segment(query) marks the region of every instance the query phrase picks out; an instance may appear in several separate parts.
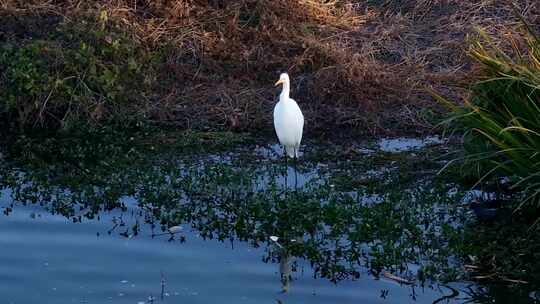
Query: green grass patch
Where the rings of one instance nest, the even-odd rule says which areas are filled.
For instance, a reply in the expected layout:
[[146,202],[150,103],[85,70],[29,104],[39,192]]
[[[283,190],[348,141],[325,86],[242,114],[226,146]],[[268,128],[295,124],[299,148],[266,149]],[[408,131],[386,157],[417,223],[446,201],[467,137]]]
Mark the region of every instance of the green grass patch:
[[513,42],[514,48],[510,51],[504,50],[496,45],[487,34],[480,32],[479,38],[473,41],[469,54],[481,67],[481,79],[472,85],[470,98],[462,105],[457,105],[440,97],[438,98],[455,113],[449,122],[455,122],[457,127],[464,132],[464,145],[465,149],[464,166],[466,175],[475,176],[478,182],[505,176],[510,178],[511,188],[516,192],[523,191],[526,195],[521,205],[538,209],[540,200],[540,38],[529,31],[524,36],[525,48],[517,41]]
[[83,125],[95,126],[111,120],[120,121],[125,125],[142,119],[147,114],[148,101],[151,97],[150,88],[155,79],[155,74],[149,54],[123,31],[120,25],[102,16],[82,14],[75,19],[65,20],[46,36],[39,39],[12,39],[0,44],[0,115],[4,121],[9,121],[16,130],[40,128],[69,129],[75,126],[79,128]]

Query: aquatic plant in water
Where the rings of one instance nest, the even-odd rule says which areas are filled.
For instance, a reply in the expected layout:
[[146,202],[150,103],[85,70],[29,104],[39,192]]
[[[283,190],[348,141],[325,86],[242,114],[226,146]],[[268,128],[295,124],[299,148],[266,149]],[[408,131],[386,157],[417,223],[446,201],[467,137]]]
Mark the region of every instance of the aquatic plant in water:
[[[19,203],[41,203],[52,212],[60,213],[76,221],[98,217],[101,210],[137,208],[147,224],[170,234],[169,227],[189,227],[204,238],[230,242],[241,241],[256,247],[266,247],[265,261],[277,262],[285,257],[302,258],[310,262],[316,274],[334,281],[357,277],[368,272],[377,275],[394,273],[423,281],[431,278],[450,279],[463,275],[450,263],[452,254],[451,243],[459,240],[461,232],[458,223],[463,221],[463,210],[455,206],[456,197],[447,193],[444,186],[427,180],[420,185],[404,182],[399,175],[386,175],[382,181],[366,186],[347,187],[342,176],[337,184],[332,174],[325,173],[314,163],[304,162],[299,166],[300,186],[297,190],[292,183],[285,185],[286,175],[292,180],[291,172],[284,174],[282,160],[268,161],[243,159],[242,154],[186,155],[181,159],[170,158],[169,154],[147,154],[132,147],[101,146],[101,158],[93,143],[85,148],[70,145],[68,149],[81,149],[81,156],[92,155],[96,158],[80,157],[69,162],[43,158],[49,154],[32,154],[30,160],[24,156],[13,160],[0,174],[0,184],[11,191],[12,198]],[[136,236],[142,222],[138,222],[121,233],[126,236]],[[175,236],[182,241],[188,241],[180,230]],[[411,264],[420,264],[420,271],[409,269]],[[336,167],[332,171],[351,170],[351,167]],[[279,247],[275,247],[271,235],[279,239]],[[388,191],[387,183],[400,186]]]

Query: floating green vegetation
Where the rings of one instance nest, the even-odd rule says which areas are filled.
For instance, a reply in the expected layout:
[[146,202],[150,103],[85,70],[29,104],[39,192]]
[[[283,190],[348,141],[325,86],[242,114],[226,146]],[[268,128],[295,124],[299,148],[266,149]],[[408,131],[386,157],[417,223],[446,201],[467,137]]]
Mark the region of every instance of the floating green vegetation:
[[[465,210],[455,202],[461,198],[457,194],[448,192],[448,186],[438,180],[426,177],[419,180],[405,179],[395,170],[383,170],[381,174],[367,175],[368,184],[358,183],[345,178],[366,175],[367,168],[377,171],[372,156],[365,156],[365,167],[358,161],[355,166],[348,166],[348,162],[329,164],[304,160],[298,166],[297,177],[290,166],[286,173],[282,159],[256,157],[253,147],[240,147],[226,153],[203,154],[183,152],[180,157],[171,157],[171,153],[141,148],[134,139],[123,144],[107,145],[95,140],[104,137],[96,136],[81,146],[69,141],[26,141],[15,144],[8,152],[0,174],[0,187],[9,189],[14,202],[43,204],[50,212],[62,214],[76,222],[97,217],[102,210],[137,208],[142,211],[146,224],[158,226],[165,232],[172,226],[189,226],[204,238],[230,242],[239,241],[266,248],[265,262],[281,260],[283,250],[292,256],[302,258],[310,262],[317,275],[335,281],[357,277],[369,271],[376,276],[390,271],[411,281],[440,280],[454,280],[465,275],[459,264],[454,264],[453,244],[461,241],[462,233],[460,225],[465,219]],[[125,230],[122,235],[137,235],[142,222]],[[420,272],[409,268],[411,264],[420,264]],[[180,232],[176,237],[183,241],[190,241]],[[270,237],[278,237],[279,247],[275,246]],[[134,199],[137,206],[130,206],[127,197]],[[9,206],[3,211],[9,214],[14,206]],[[269,150],[260,153],[273,153]]]
[[[256,247],[266,247],[265,262],[277,262],[283,258],[283,253],[310,261],[317,275],[335,281],[357,277],[368,272],[374,275],[394,274],[408,282],[430,280],[449,281],[471,278],[510,283],[529,282],[529,287],[537,286],[536,270],[536,230],[529,230],[522,217],[503,216],[497,220],[485,223],[476,221],[456,183],[449,183],[452,176],[436,175],[446,152],[444,147],[434,147],[413,153],[370,153],[364,154],[338,149],[332,157],[326,147],[312,147],[297,165],[296,179],[291,163],[286,172],[283,160],[275,148],[257,145],[252,139],[227,133],[170,133],[142,127],[136,131],[129,133],[98,128],[82,137],[71,132],[55,137],[20,137],[3,151],[3,159],[0,163],[0,188],[8,189],[14,205],[4,207],[3,213],[9,214],[17,204],[40,204],[49,212],[65,216],[76,222],[99,217],[101,212],[108,210],[139,210],[141,221],[117,229],[125,236],[136,236],[144,223],[168,234],[169,227],[189,227],[203,238],[229,242],[242,241]],[[174,239],[190,242],[185,229],[174,234]],[[271,237],[277,237],[279,246],[272,241]]]

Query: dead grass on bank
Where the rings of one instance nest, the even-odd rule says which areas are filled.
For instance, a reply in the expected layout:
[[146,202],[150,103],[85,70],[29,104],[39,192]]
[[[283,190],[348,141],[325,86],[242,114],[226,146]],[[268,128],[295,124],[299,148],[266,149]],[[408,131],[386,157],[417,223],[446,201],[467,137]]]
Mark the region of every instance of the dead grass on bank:
[[[298,100],[307,117],[307,131],[322,133],[344,128],[351,129],[367,134],[389,134],[421,132],[431,127],[430,110],[439,110],[423,88],[429,86],[448,95],[466,94],[460,87],[474,74],[474,69],[466,55],[466,36],[474,32],[474,27],[481,27],[503,44],[515,37],[520,25],[514,8],[532,24],[540,24],[540,3],[535,0],[436,0],[398,1],[370,0],[366,1],[340,0],[329,1],[315,0],[199,0],[94,0],[90,1],[32,0],[0,0],[1,15],[33,16],[45,20],[51,15],[74,20],[81,12],[95,11],[98,16],[122,23],[130,34],[150,51],[158,51],[164,54],[165,62],[155,95],[147,109],[154,120],[190,128],[231,129],[239,130],[268,128],[271,124],[271,112],[277,92],[272,86],[280,71],[288,71],[293,78],[293,98]],[[4,36],[12,35],[6,30]]]

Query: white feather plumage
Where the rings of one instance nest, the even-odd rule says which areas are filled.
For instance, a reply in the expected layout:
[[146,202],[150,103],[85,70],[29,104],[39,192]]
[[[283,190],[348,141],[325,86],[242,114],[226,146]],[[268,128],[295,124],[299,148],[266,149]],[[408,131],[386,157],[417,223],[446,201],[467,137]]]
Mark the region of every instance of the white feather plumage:
[[282,91],[279,97],[279,101],[274,108],[274,125],[277,136],[281,145],[285,147],[287,156],[294,158],[298,158],[298,154],[303,132],[304,121],[304,117],[296,101],[289,97],[290,89],[290,82],[289,77],[286,73],[282,73],[276,85],[281,83],[283,87]]

